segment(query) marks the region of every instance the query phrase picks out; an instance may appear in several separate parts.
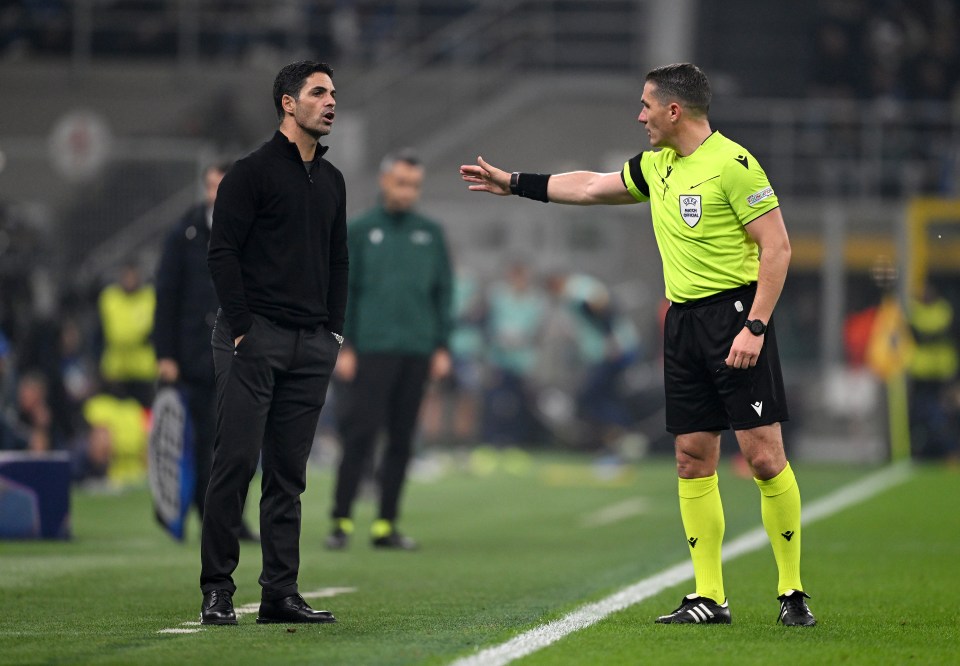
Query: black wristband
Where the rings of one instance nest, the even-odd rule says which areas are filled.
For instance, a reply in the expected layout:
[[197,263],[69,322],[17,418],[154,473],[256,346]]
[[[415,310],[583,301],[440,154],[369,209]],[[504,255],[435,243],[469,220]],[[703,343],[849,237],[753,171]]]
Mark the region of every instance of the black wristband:
[[518,184],[519,172],[512,172],[510,179],[509,187],[511,194],[516,195],[518,194]]
[[[519,196],[543,202],[549,202],[547,192],[548,182],[551,174],[523,173],[514,173],[511,177],[511,191]],[[516,188],[512,185],[516,179]]]

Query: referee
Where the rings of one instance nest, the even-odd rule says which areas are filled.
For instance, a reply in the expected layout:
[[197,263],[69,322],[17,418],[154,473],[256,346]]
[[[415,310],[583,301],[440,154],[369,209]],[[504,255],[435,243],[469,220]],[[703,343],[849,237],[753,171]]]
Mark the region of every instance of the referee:
[[772,315],[786,277],[791,250],[777,198],[761,166],[746,149],[712,129],[708,117],[711,93],[707,77],[697,66],[684,63],[657,68],[646,75],[638,120],[646,129],[653,151],[644,151],[628,160],[620,172],[602,173],[579,171],[555,175],[505,172],[478,158],[477,164],[460,166],[461,176],[471,190],[505,196],[513,194],[539,201],[581,205],[650,202],[655,235],[662,259],[667,298],[671,303],[664,326],[664,374],[667,428],[675,437],[681,515],[696,577],[696,591],[684,597],[678,609],[655,620],[665,624],[707,623],[728,624],[732,621],[722,580],[721,557],[724,519],[717,478],[721,430],[732,428],[760,491],[762,517],[778,566],[779,621],[788,626],[815,625],[800,578],[801,504],[797,482],[785,456],[780,425],[788,416]]

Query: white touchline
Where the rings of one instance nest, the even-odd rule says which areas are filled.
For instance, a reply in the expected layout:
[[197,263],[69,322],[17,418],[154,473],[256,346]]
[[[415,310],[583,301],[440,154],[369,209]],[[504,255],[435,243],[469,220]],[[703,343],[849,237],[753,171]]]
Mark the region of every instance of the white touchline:
[[[451,666],[502,666],[553,644],[569,634],[592,625],[612,614],[640,602],[693,577],[692,563],[685,561],[627,587],[600,601],[583,606],[563,617],[525,632],[499,645],[481,650],[475,654],[454,661]],[[908,479],[913,471],[909,460],[888,467],[865,478],[804,506],[802,521],[804,525],[833,515],[848,507],[868,499]],[[727,561],[760,548],[769,543],[765,530],[760,526],[723,546],[723,560]]]
[[604,526],[618,522],[643,513],[647,510],[647,501],[643,498],[638,497],[629,499],[619,503],[605,507],[591,513],[584,517],[581,523],[581,527],[587,528]]
[[[356,588],[350,587],[331,587],[329,588],[322,588],[318,590],[300,594],[305,599],[311,599],[331,597],[341,594],[356,592]],[[180,624],[180,627],[162,629],[157,631],[158,634],[183,634],[198,633],[205,630],[198,621],[185,621]],[[260,603],[254,602],[235,607],[235,613],[237,617],[258,612]]]

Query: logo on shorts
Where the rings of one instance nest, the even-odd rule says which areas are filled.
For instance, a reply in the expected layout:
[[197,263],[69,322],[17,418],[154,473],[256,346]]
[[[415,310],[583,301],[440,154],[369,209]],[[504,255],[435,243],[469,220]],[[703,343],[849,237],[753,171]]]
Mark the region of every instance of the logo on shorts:
[[758,417],[761,416],[763,404],[762,401],[759,401],[755,403],[751,403],[751,407],[755,410],[758,415]]
[[700,220],[702,214],[701,195],[694,195],[689,194],[685,195],[681,195],[679,200],[680,212],[681,216],[686,224],[692,228],[696,226]]
[[382,229],[378,228],[373,228],[369,233],[369,238],[370,242],[376,245],[381,243],[384,239],[384,233]]

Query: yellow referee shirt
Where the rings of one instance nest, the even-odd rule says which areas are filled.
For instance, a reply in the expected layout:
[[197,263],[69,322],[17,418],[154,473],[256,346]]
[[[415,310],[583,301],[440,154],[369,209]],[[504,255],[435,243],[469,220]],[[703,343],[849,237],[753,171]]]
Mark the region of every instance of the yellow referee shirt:
[[753,156],[741,146],[714,131],[690,156],[680,156],[672,149],[642,152],[625,163],[620,177],[634,198],[641,202],[650,201],[654,231],[662,258],[667,300],[678,303],[702,298],[757,281],[759,267],[758,247],[743,227],[764,214],[778,207],[778,200],[764,171]]

